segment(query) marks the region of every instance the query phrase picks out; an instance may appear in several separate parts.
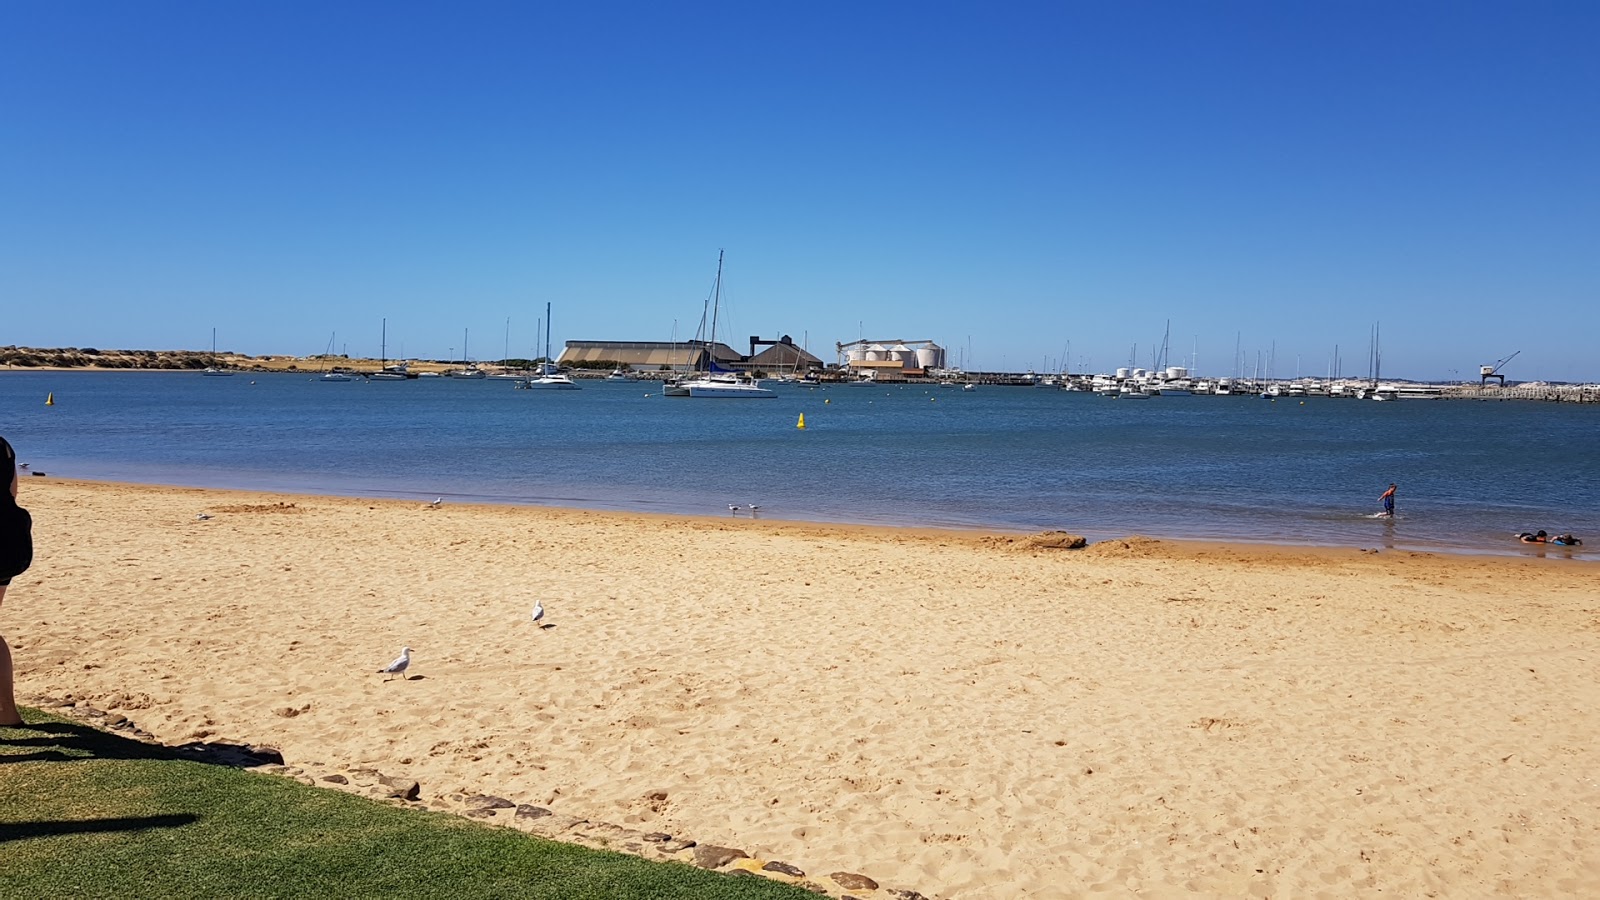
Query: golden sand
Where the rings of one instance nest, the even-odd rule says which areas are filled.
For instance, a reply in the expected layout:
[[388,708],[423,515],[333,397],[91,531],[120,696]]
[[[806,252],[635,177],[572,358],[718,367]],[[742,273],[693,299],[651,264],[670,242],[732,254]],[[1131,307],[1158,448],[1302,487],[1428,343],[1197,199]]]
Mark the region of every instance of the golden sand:
[[[70,693],[126,715],[166,742],[204,740],[272,744],[287,758],[405,772],[430,793],[481,791],[635,829],[670,831],[818,872],[859,871],[887,885],[954,897],[1600,895],[1600,689],[1600,569],[1588,562],[1211,546],[1132,540],[1072,551],[1032,549],[1026,538],[750,521],[276,495],[26,479],[21,500],[36,516],[37,564],[10,588],[0,622],[16,653],[20,695]],[[412,646],[411,679],[386,682],[375,670]],[[547,607],[547,630],[528,621],[535,599]]]

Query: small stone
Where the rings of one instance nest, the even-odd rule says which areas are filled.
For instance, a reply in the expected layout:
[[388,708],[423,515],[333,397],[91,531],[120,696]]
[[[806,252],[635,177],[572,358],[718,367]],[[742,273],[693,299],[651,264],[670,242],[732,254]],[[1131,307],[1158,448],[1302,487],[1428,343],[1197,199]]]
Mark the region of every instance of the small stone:
[[829,875],[830,878],[841,887],[848,890],[876,890],[879,886],[877,882],[867,876],[855,873],[836,872]]
[[476,818],[493,818],[495,815],[495,810],[487,808],[474,808],[465,810],[462,814],[467,817]]
[[692,840],[671,840],[658,844],[659,851],[666,854],[673,854],[696,846],[696,842]]
[[526,804],[516,806],[515,819],[536,819],[551,816],[552,812],[546,808]]
[[472,797],[466,801],[466,805],[475,809],[506,809],[513,808],[517,805],[506,799],[500,797],[480,794]]
[[804,877],[805,872],[797,867],[780,861],[771,861],[762,866],[763,871],[775,872],[798,878]]
[[724,866],[736,859],[748,858],[748,854],[742,850],[712,845],[702,845],[695,848],[694,855],[694,864],[702,868],[715,869]]
[[125,716],[118,714],[112,714],[107,716],[106,724],[112,727],[123,725],[128,721]]
[[287,718],[292,718],[299,715],[300,711],[292,707],[285,706],[277,708],[273,710],[274,714],[280,717]]
[[644,841],[659,843],[671,840],[672,835],[662,832],[647,833],[643,837]]
[[420,794],[420,786],[418,782],[401,777],[381,776],[378,780],[384,788],[384,795],[407,800],[416,800]]
[[322,780],[326,782],[343,785],[350,783],[344,775],[336,774],[331,775],[323,776]]

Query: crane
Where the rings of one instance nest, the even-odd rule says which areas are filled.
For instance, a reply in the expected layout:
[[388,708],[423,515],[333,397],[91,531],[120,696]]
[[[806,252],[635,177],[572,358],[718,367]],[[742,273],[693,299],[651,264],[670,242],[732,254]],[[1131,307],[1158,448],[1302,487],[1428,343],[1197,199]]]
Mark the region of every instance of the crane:
[[1499,380],[1501,386],[1504,386],[1504,376],[1499,370],[1520,354],[1520,349],[1497,361],[1493,364],[1480,366],[1480,373],[1481,377],[1480,386],[1485,386],[1488,379],[1495,378]]

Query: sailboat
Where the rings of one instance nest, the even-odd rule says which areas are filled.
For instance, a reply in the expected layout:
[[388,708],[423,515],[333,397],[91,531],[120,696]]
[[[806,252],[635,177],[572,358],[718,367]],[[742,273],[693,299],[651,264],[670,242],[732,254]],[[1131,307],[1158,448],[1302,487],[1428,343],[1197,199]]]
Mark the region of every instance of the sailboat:
[[467,353],[467,342],[468,330],[464,328],[463,337],[463,368],[449,373],[455,378],[476,380],[486,378],[487,374],[470,362]]
[[550,353],[550,320],[551,304],[547,302],[547,311],[545,319],[545,347],[544,360],[540,367],[540,375],[520,383],[518,387],[539,390],[579,390],[580,386],[573,382],[568,376],[561,374],[551,360]]
[[[352,380],[350,375],[342,371],[325,369],[317,380],[323,382],[348,382]],[[324,368],[329,358],[333,357],[333,350],[336,339],[336,331],[330,337],[330,341],[323,357]]]
[[751,375],[719,369],[711,350],[716,346],[716,332],[717,316],[720,305],[720,287],[723,264],[723,254],[720,250],[716,279],[714,284],[710,340],[703,346],[706,356],[706,369],[695,378],[677,385],[675,390],[664,390],[664,396],[687,396],[693,398],[740,398],[757,399],[776,398],[776,391],[763,387]]
[[233,371],[223,369],[214,365],[216,353],[216,329],[213,327],[211,353],[213,365],[207,367],[203,370],[202,375],[209,376],[231,376],[235,374]]
[[380,358],[380,371],[368,374],[369,380],[392,381],[406,380],[410,377],[408,365],[403,362],[388,366],[386,355],[386,317],[382,323]]

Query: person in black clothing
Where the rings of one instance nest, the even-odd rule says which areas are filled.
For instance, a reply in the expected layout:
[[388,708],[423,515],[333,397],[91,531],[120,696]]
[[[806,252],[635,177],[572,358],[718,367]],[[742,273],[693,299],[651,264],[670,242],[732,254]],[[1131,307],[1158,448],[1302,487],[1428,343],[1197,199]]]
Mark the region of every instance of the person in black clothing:
[[[0,477],[5,478],[6,490],[0,490],[0,602],[3,602],[7,588],[14,577],[27,570],[32,560],[31,517],[26,510],[17,505],[16,498],[18,483],[15,452],[9,443],[0,436]],[[15,703],[13,681],[13,665],[9,646],[0,634],[0,727],[22,725],[23,721]]]

